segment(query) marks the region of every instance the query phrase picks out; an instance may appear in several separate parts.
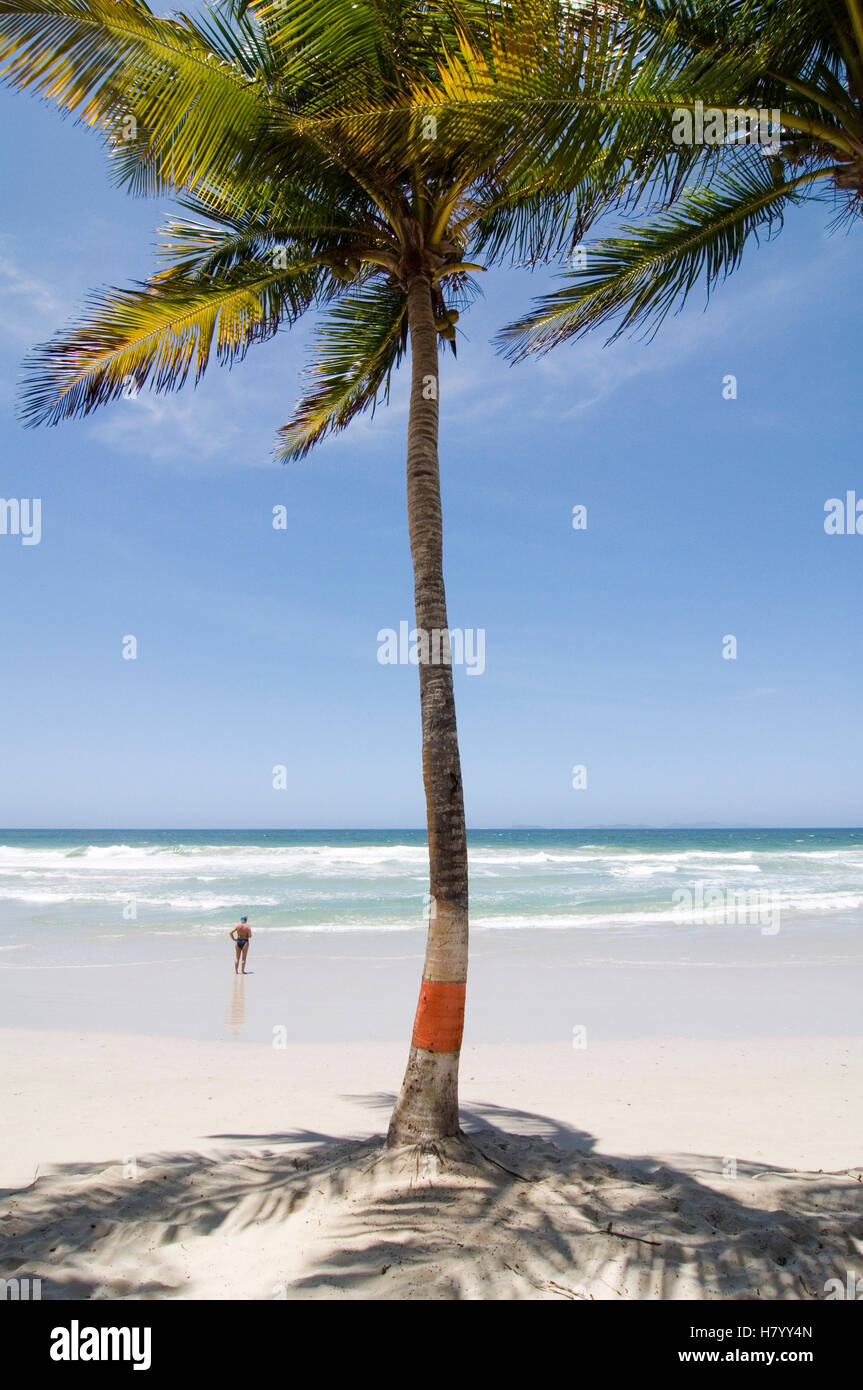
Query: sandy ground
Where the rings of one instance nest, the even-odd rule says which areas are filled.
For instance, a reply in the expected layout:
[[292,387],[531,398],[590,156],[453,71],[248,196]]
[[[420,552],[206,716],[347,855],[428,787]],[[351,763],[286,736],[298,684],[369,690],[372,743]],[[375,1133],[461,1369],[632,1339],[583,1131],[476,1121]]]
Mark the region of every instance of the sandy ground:
[[863,1271],[863,1146],[859,1112],[863,1083],[863,1039],[846,1037],[754,1038],[748,1041],[668,1038],[570,1043],[483,1043],[466,1047],[462,1067],[463,1124],[472,1144],[419,1159],[412,1153],[382,1154],[379,1144],[407,1054],[405,1045],[385,1042],[286,1044],[16,1029],[0,1030],[5,1059],[0,1094],[4,1122],[0,1166],[0,1277],[41,1278],[44,1298],[569,1298],[824,1298],[826,1281]]

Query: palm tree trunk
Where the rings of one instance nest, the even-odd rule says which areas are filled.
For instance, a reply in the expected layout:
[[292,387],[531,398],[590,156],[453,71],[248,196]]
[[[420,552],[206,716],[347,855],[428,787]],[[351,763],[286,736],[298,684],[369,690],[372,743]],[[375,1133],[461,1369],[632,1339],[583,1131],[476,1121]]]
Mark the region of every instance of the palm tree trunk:
[[442,565],[442,516],[438,454],[438,348],[429,280],[420,273],[411,279],[407,301],[412,360],[412,375],[407,456],[407,495],[410,542],[414,570],[416,630],[428,638],[428,651],[419,643],[423,773],[426,799],[430,874],[430,907],[426,955],[407,1069],[388,1132],[387,1145],[426,1144],[458,1134],[458,1068],[463,1026],[468,950],[468,886],[465,817],[448,636],[440,644],[444,659],[434,663],[435,647],[432,634],[449,632]]

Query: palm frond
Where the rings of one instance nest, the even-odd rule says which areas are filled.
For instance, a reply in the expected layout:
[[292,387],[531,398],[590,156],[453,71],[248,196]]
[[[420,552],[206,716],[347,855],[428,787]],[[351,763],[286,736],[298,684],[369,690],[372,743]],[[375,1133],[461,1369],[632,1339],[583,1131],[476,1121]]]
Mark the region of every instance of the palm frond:
[[156,393],[180,388],[193,370],[196,382],[203,375],[214,349],[219,362],[228,364],[244,356],[251,344],[271,338],[281,323],[298,317],[314,300],[322,279],[320,268],[301,265],[275,270],[265,265],[208,281],[201,278],[183,284],[172,279],[165,287],[152,282],[136,289],[112,289],[94,300],[83,323],[34,350],[25,366],[29,384],[24,393],[23,416],[26,422],[55,424],[66,418],[86,415],[99,406],[149,384]]
[[107,134],[121,181],[132,182],[143,166],[148,170],[149,191],[224,177],[236,163],[239,150],[248,151],[269,120],[269,106],[263,98],[263,81],[213,49],[205,34],[184,18],[163,19],[154,15],[142,0],[0,0],[0,78],[22,90],[31,90]]
[[303,259],[323,264],[346,260],[374,249],[376,228],[366,219],[351,220],[347,209],[338,209],[328,218],[326,208],[311,202],[295,210],[284,210],[278,206],[258,212],[252,208],[235,216],[223,215],[219,221],[174,217],[169,219],[160,231],[158,254],[164,268],[155,278],[161,280],[220,276],[249,263],[292,263]]
[[563,288],[541,298],[532,312],[503,330],[500,339],[508,357],[519,360],[535,352],[544,353],[556,345],[613,318],[620,318],[609,342],[628,330],[647,325],[654,333],[672,306],[681,304],[703,274],[707,293],[739,264],[748,237],[773,232],[781,223],[785,206],[799,196],[808,183],[831,172],[818,169],[787,181],[774,162],[756,156],[733,171],[724,170],[711,185],[687,194],[661,214],[641,226],[626,226],[623,236],[606,239],[587,249],[586,267],[567,276]]
[[345,428],[357,415],[374,408],[381,393],[388,398],[391,373],[405,351],[407,335],[406,298],[402,290],[382,280],[341,298],[318,330],[318,346],[309,374],[318,385],[300,400],[290,421],[279,431],[280,441],[276,456],[285,461],[302,458],[322,439]]

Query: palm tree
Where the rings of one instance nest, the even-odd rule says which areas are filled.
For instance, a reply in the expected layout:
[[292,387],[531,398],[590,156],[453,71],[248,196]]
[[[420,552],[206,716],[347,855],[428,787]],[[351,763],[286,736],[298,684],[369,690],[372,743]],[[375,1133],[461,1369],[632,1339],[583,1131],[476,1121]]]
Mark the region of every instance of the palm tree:
[[[746,241],[776,233],[788,208],[805,201],[829,202],[836,211],[836,224],[855,222],[863,209],[863,3],[859,0],[619,0],[617,18],[642,60],[629,111],[638,110],[638,142],[646,154],[665,147],[670,157],[663,197],[654,179],[651,203],[640,218],[592,245],[581,266],[567,275],[561,288],[541,298],[532,311],[503,331],[500,341],[512,359],[543,352],[602,323],[616,322],[610,338],[637,326],[655,332],[670,309],[681,304],[702,277],[708,295],[740,262]],[[711,108],[725,118],[714,127],[725,134],[722,143],[674,146],[674,117],[695,112],[700,101],[702,119]],[[751,111],[750,144],[739,141],[741,122],[726,119]]]
[[455,350],[457,317],[476,293],[476,246],[490,259],[510,254],[536,259],[579,235],[601,198],[589,176],[604,118],[595,102],[566,103],[566,93],[599,91],[624,62],[609,24],[586,45],[581,15],[563,0],[520,0],[505,12],[480,0],[283,0],[211,10],[201,19],[156,17],[141,0],[0,0],[0,72],[17,88],[34,90],[104,133],[114,178],[133,193],[171,193],[184,211],[163,229],[161,270],[129,289],[112,289],[93,300],[82,322],[33,353],[24,410],[27,422],[57,424],[146,386],[165,392],[202,376],[212,356],[229,365],[310,310],[323,310],[309,389],[280,433],[279,457],[294,460],[387,395],[392,371],[409,351],[411,379],[407,451],[407,499],[417,630],[432,637],[419,662],[431,901],[426,956],[407,1070],[387,1136],[390,1145],[429,1144],[458,1134],[458,1065],[463,1026],[468,947],[468,874],[464,804],[450,660],[434,659],[433,633],[449,633],[443,574],[438,439],[440,340]]

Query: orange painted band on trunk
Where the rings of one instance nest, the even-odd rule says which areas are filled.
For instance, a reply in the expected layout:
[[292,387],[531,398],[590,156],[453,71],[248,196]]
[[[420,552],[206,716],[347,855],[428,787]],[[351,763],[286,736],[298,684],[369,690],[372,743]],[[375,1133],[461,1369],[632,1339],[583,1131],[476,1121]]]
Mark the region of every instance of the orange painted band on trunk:
[[431,1052],[446,1053],[459,1051],[462,1041],[466,987],[465,983],[447,982],[436,982],[423,979],[413,1030],[413,1045]]

